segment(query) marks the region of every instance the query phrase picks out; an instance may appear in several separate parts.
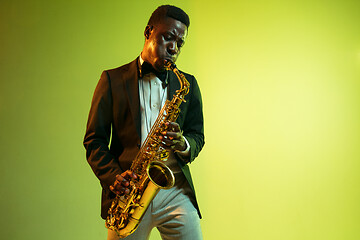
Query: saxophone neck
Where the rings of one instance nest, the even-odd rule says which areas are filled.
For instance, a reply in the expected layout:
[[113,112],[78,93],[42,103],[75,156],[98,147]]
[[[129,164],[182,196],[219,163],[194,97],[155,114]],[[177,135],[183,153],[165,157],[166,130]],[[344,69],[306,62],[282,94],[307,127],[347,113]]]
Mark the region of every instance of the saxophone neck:
[[169,70],[173,72],[177,77],[179,81],[180,85],[180,89],[177,91],[181,91],[182,93],[182,95],[184,95],[188,94],[189,90],[190,83],[189,85],[189,83],[183,74],[179,71],[174,62],[173,62],[169,60],[165,60],[164,65],[165,69],[169,71]]
[[177,68],[175,64],[175,63],[170,60],[166,60],[168,59],[164,60],[164,66],[166,70],[170,70],[172,71]]

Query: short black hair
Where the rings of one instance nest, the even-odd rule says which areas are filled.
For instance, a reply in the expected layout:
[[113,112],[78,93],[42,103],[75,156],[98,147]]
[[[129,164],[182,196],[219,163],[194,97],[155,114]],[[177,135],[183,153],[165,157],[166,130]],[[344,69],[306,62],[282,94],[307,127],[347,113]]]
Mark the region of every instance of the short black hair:
[[169,5],[162,5],[157,8],[152,14],[148,22],[148,26],[153,26],[160,22],[162,22],[165,18],[169,17],[177,20],[181,22],[187,26],[187,28],[189,28],[190,22],[189,16],[181,9],[175,6]]

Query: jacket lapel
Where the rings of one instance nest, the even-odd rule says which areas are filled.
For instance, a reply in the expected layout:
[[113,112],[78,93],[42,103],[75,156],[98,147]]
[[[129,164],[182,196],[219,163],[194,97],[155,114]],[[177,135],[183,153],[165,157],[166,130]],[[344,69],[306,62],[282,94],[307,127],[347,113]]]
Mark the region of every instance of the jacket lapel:
[[138,79],[138,75],[139,77],[138,68],[138,57],[137,59],[130,63],[128,71],[124,71],[124,77],[128,98],[130,105],[131,113],[133,117],[136,127],[136,129],[140,139],[141,139],[141,129],[140,108],[139,98]]
[[169,71],[169,85],[168,94],[168,98],[170,101],[173,97],[177,89],[178,90],[180,88],[180,84],[176,75],[171,71]]

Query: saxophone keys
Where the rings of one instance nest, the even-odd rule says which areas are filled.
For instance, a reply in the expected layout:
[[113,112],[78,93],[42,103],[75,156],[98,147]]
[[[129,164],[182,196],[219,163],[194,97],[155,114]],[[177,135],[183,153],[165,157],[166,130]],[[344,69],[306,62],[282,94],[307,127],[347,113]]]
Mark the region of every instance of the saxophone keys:
[[167,151],[162,151],[160,155],[161,162],[162,161],[167,161],[169,156],[169,152]]

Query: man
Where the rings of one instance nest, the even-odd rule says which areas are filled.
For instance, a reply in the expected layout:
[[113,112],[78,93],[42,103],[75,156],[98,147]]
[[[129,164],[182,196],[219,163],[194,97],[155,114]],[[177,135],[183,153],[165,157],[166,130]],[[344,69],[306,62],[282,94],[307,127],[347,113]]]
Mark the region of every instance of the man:
[[[104,71],[95,90],[90,111],[84,142],[87,159],[93,171],[100,181],[102,188],[102,204],[101,217],[106,219],[111,203],[116,195],[123,195],[129,193],[130,180],[134,180],[139,177],[129,170],[132,162],[144,142],[166,99],[171,99],[180,86],[179,82],[175,74],[164,69],[164,61],[169,60],[175,62],[185,41],[189,25],[189,16],[182,10],[174,6],[164,5],[154,11],[144,31],[145,41],[143,49],[139,57],[130,63],[115,69]],[[176,180],[174,188],[166,190],[161,189],[150,205],[136,231],[125,239],[147,239],[153,227],[157,227],[163,239],[202,239],[201,229],[199,221],[201,217],[196,199],[190,172],[187,164],[193,161],[204,145],[202,102],[199,88],[195,78],[191,75],[183,73],[190,84],[190,90],[180,108],[180,115],[175,122],[168,122],[169,131],[161,133],[162,147],[168,150],[170,154],[166,163],[174,173]],[[120,239],[114,231],[108,229],[108,240]],[[108,149],[111,136],[111,143]]]

